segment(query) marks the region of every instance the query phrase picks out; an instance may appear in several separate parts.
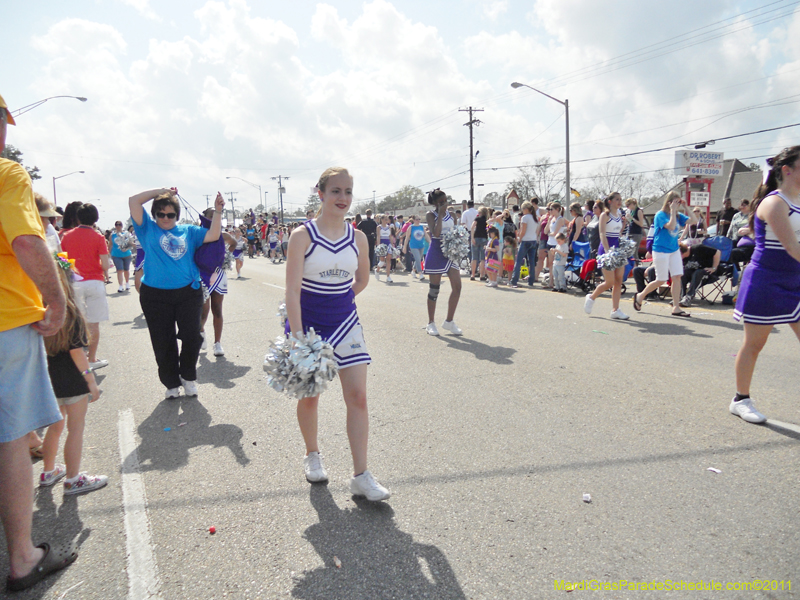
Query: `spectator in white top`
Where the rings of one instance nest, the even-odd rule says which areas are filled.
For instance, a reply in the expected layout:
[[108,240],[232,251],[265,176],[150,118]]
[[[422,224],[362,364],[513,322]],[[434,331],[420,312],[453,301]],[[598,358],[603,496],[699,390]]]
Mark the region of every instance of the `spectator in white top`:
[[466,231],[471,231],[472,225],[478,213],[477,209],[474,208],[474,201],[471,200],[467,202],[467,210],[461,215],[460,224],[464,226],[468,230]]

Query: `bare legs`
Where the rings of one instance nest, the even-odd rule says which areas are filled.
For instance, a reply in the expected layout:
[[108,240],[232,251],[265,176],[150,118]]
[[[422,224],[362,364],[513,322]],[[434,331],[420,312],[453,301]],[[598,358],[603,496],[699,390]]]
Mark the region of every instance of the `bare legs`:
[[[680,308],[681,290],[681,276],[674,276],[671,280],[671,293],[673,301],[673,314],[681,313],[682,309]],[[648,295],[657,289],[667,281],[662,280],[656,280],[649,283],[642,292],[635,295],[634,298],[637,303],[641,304]]]
[[97,351],[99,344],[99,340],[100,332],[99,323],[88,323],[89,340],[88,355],[88,360],[90,363],[97,362]]
[[31,540],[33,493],[33,471],[28,448],[28,436],[24,435],[16,440],[0,444],[0,516],[6,536],[10,563],[10,576],[15,579],[27,575],[43,556],[43,550],[34,547]]
[[216,292],[212,292],[210,298],[203,305],[201,320],[201,333],[204,329],[210,311],[213,315],[214,339],[215,343],[221,342],[221,338],[224,322],[222,309],[223,305],[224,295]]
[[612,309],[615,311],[619,309],[621,294],[621,288],[624,276],[624,266],[612,271],[604,269],[602,270],[604,281],[595,290],[590,296],[592,300],[596,300],[597,297],[612,287]]
[[66,466],[66,475],[70,480],[79,474],[82,455],[83,440],[85,427],[85,419],[88,408],[88,397],[70,405],[59,407],[65,419],[52,424],[46,432],[44,443],[44,451],[43,470],[49,472],[55,468],[56,456],[58,451],[59,441],[66,420],[67,431],[68,431],[64,446],[64,459]]
[[[347,432],[352,455],[355,475],[362,473],[367,469],[367,454],[369,422],[366,393],[367,377],[367,364],[363,364],[345,368],[339,371],[339,375],[347,410]],[[319,396],[300,399],[297,408],[298,421],[306,446],[306,453],[319,452],[318,441],[318,406]]]
[[[453,321],[455,312],[459,301],[462,286],[460,274],[458,268],[453,268],[448,271],[448,276],[451,287],[451,291],[448,302],[447,321]],[[427,298],[427,306],[429,323],[434,322],[435,318],[436,301]],[[432,274],[428,277],[432,286],[437,286],[441,284],[442,274]]]

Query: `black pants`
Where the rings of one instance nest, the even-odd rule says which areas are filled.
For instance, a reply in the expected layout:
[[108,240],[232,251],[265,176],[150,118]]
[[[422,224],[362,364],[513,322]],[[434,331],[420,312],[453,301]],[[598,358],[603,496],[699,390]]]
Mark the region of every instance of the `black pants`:
[[[203,302],[203,294],[201,289],[194,289],[190,286],[172,290],[156,288],[142,284],[140,291],[140,304],[147,322],[160,380],[166,388],[175,388],[181,385],[180,378],[194,382],[197,378],[196,368],[202,342],[200,327]],[[177,339],[182,340],[180,355],[178,351]]]
[[375,249],[376,245],[375,241],[376,240],[369,236],[368,237],[369,254],[370,262],[370,268],[371,270],[375,268],[376,262]]
[[[632,274],[636,283],[637,289],[637,293],[641,293],[649,282],[655,281],[655,268],[651,266],[652,267],[636,267],[632,270]],[[649,297],[653,297],[657,294],[653,291]]]

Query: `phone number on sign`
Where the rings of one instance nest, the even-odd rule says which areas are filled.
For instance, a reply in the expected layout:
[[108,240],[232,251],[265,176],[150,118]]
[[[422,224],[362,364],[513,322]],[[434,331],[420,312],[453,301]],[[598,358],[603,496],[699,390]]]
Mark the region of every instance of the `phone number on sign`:
[[655,590],[662,591],[791,591],[791,581],[765,580],[755,580],[747,582],[724,582],[713,580],[708,581],[704,580],[696,581],[673,580],[653,581],[648,582],[620,580],[615,581],[584,580],[571,582],[563,580],[554,580],[554,589],[560,591],[588,590],[593,591],[651,591]]

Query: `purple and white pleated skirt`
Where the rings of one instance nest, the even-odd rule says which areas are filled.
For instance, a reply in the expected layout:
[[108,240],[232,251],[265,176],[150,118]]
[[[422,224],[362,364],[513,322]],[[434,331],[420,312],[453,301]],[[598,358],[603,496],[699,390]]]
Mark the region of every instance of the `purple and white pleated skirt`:
[[425,261],[424,274],[444,274],[448,273],[450,269],[457,269],[458,267],[451,261],[445,257],[442,251],[440,238],[432,238],[428,251],[425,257]]

